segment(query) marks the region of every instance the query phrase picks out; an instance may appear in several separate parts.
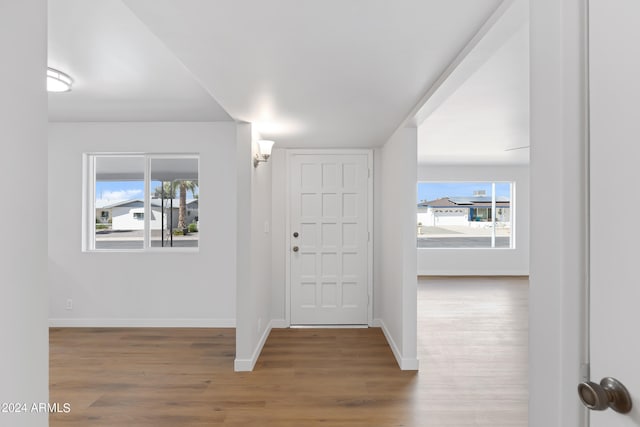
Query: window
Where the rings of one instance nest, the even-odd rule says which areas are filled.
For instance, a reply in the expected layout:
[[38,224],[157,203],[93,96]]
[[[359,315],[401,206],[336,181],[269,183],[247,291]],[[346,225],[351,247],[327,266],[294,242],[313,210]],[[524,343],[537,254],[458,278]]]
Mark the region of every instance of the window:
[[417,201],[417,248],[514,248],[513,227],[515,215],[514,204],[515,184],[511,182],[423,182],[418,184]]
[[164,248],[197,248],[199,244],[199,185],[199,159],[197,155],[121,154],[87,154],[85,158],[87,174],[86,193],[86,235],[84,241],[84,250],[167,250]]

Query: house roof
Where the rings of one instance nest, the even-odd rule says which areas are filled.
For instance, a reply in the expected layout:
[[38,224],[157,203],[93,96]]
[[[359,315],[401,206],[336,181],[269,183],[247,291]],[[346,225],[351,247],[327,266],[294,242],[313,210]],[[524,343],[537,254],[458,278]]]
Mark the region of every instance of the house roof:
[[[433,207],[443,208],[452,207],[491,207],[492,205],[491,197],[483,196],[473,196],[471,197],[454,197],[456,198],[445,197],[429,201],[425,201],[418,203],[418,208]],[[509,207],[510,203],[509,199],[505,197],[496,197],[496,206],[505,207]]]
[[[152,198],[151,201],[151,205],[154,206],[161,206],[162,200],[161,202],[162,199],[157,198],[159,199]],[[187,206],[197,204],[199,199],[187,199],[186,202]],[[175,208],[179,206],[180,202],[179,198],[174,198],[172,202],[173,207]],[[164,199],[164,203],[166,207],[170,206],[171,202],[171,199]]]

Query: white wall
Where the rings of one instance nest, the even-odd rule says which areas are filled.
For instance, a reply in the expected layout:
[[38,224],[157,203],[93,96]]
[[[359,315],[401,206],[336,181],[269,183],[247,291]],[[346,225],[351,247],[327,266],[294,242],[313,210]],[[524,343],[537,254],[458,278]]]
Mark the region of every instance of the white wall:
[[272,279],[271,312],[272,317],[279,327],[283,327],[288,326],[286,319],[286,309],[285,305],[286,297],[285,293],[286,285],[286,263],[287,249],[286,222],[286,212],[287,198],[286,193],[287,175],[286,150],[273,148],[271,160],[272,166]]
[[[45,83],[47,36],[47,2],[40,0],[29,1],[3,1],[0,6],[0,50],[3,65],[0,69],[0,81],[5,82],[0,99],[0,136],[3,152],[0,158],[0,177],[4,187],[6,199],[13,203],[13,207],[0,210],[3,243],[0,250],[0,267],[2,276],[0,314],[0,335],[3,339],[0,354],[0,402],[22,402],[31,403],[48,402],[48,345],[46,263],[46,235],[47,149],[46,142],[47,98]],[[0,426],[48,426],[48,414],[28,413],[0,413]]]
[[381,149],[375,151],[376,164],[374,176],[374,301],[374,324],[381,326],[401,368],[410,370],[418,368],[417,355],[417,320],[416,233],[415,222],[417,211],[415,190],[417,175],[417,130],[413,128],[400,129]]
[[[236,241],[236,124],[231,122],[214,123],[58,123],[49,125],[49,187],[54,190],[49,192],[49,261],[50,315],[52,324],[75,326],[231,326],[235,325]],[[82,209],[82,153],[99,151],[181,153],[200,153],[200,224],[198,252],[181,253],[81,252]],[[67,298],[73,299],[73,311],[64,310]]]
[[510,166],[504,166],[420,165],[418,169],[418,181],[512,181],[516,183],[515,205],[515,249],[451,249],[421,248],[417,249],[418,263],[418,275],[529,275],[529,169],[528,165]]
[[258,151],[257,142],[259,136],[249,124],[239,124],[238,128],[237,145],[238,191],[238,271],[236,348],[235,371],[252,371],[272,327],[271,300],[272,296],[271,219],[272,188],[271,176],[272,162],[260,163],[257,168],[253,168],[253,158]]
[[575,427],[587,425],[576,391],[577,384],[581,381],[580,366],[584,356],[584,332],[582,328],[584,312],[585,254],[584,232],[586,228],[584,215],[585,197],[584,143],[585,139],[584,42],[586,38],[584,28],[584,0],[536,0],[530,2],[531,12],[531,71],[531,220],[529,322],[529,427]]

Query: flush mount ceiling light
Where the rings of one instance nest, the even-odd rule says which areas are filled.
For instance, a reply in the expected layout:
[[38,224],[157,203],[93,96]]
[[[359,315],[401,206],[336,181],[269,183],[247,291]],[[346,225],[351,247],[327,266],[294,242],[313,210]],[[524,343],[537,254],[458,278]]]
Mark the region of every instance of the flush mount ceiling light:
[[65,73],[60,71],[53,68],[47,67],[47,92],[66,92],[71,91],[73,80],[70,76]]

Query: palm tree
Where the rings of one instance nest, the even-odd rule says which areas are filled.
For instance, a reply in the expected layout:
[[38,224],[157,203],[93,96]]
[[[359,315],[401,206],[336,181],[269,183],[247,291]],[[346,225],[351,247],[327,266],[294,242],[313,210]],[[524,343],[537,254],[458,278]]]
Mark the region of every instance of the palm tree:
[[157,198],[173,199],[176,195],[176,189],[172,182],[168,181],[163,181],[161,186],[157,186],[154,190],[154,193],[152,197]]
[[179,185],[179,199],[180,197],[179,208],[178,223],[177,227],[179,230],[183,230],[187,228],[186,219],[187,215],[186,200],[187,191],[191,191],[195,198],[195,192],[198,186],[197,181],[180,180],[182,181],[178,181]]

